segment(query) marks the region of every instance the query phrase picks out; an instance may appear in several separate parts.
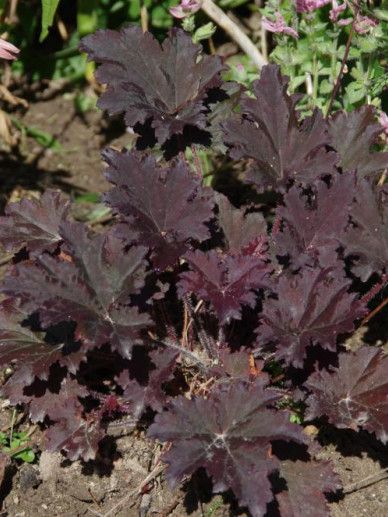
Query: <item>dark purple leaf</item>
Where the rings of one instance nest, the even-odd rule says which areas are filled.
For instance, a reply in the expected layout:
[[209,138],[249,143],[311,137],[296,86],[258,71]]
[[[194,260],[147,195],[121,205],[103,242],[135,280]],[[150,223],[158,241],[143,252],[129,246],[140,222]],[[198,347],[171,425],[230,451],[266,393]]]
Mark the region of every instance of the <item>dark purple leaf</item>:
[[269,274],[269,269],[263,261],[255,257],[240,255],[225,255],[212,250],[207,253],[199,252],[188,252],[185,257],[192,271],[181,273],[178,285],[178,292],[180,296],[190,293],[194,293],[198,299],[203,299],[210,302],[222,326],[232,319],[241,319],[241,305],[247,305],[253,308],[257,300],[254,291],[266,285],[265,277]]
[[61,413],[59,419],[44,433],[46,449],[50,452],[64,451],[69,459],[73,461],[79,459],[86,461],[95,459],[99,443],[105,437],[105,432],[101,425],[100,419],[97,417],[84,418],[79,407],[70,403]]
[[269,65],[262,68],[260,79],[253,83],[255,98],[245,97],[241,102],[242,119],[231,119],[223,124],[225,135],[225,142],[231,146],[231,156],[236,159],[248,158],[252,161],[246,180],[261,189],[275,189],[284,191],[291,180],[301,183],[308,183],[322,176],[333,172],[337,157],[335,153],[327,152],[325,146],[329,144],[326,122],[317,110],[312,116],[299,123],[295,106],[299,97],[287,95],[288,78],[282,76],[278,65]]
[[117,380],[118,383],[124,390],[122,398],[135,420],[139,419],[147,407],[151,408],[155,411],[162,411],[166,398],[162,388],[163,384],[169,381],[172,377],[176,364],[176,360],[178,355],[177,351],[161,348],[150,353],[150,358],[155,368],[150,371],[148,381],[146,386],[140,385],[135,379],[129,379],[128,370],[123,371]]
[[257,330],[259,347],[259,352],[267,343],[273,343],[276,348],[275,356],[279,359],[284,360],[286,364],[301,368],[306,355],[306,349],[311,345],[319,345],[325,349],[335,351],[337,336],[342,333],[351,332],[354,328],[354,322],[365,313],[365,308],[353,293],[348,292],[350,281],[346,279],[342,270],[328,268],[324,270],[316,269],[305,269],[302,274],[294,275],[282,274],[273,287],[278,299],[268,298],[263,303],[263,310],[260,318],[261,324]]
[[100,82],[108,85],[107,91],[102,95],[98,103],[100,108],[106,110],[111,114],[125,113],[125,123],[132,127],[137,123],[145,123],[147,119],[151,119],[158,143],[162,144],[173,135],[182,133],[185,126],[195,126],[202,129],[206,127],[206,117],[204,113],[207,109],[204,103],[208,90],[221,84],[220,74],[223,67],[220,57],[202,55],[201,46],[193,43],[190,34],[178,29],[173,29],[162,45],[148,32],[143,33],[139,26],[129,26],[118,31],[100,30],[82,40],[80,49],[99,65],[95,78]]
[[230,252],[241,252],[242,250],[258,240],[262,239],[266,240],[267,232],[267,228],[265,220],[261,213],[255,212],[248,213],[243,209],[237,209],[230,203],[227,197],[219,193],[216,193],[216,202],[218,206],[218,223],[224,234],[226,247]]
[[288,413],[268,408],[280,397],[276,392],[265,388],[266,379],[259,379],[252,387],[242,382],[224,385],[212,391],[207,398],[196,397],[190,400],[184,397],[178,397],[172,401],[169,410],[157,415],[149,430],[149,435],[164,442],[173,442],[170,449],[162,459],[169,465],[166,474],[169,484],[174,486],[186,476],[193,474],[198,468],[203,467],[212,478],[214,492],[222,492],[232,488],[241,506],[247,506],[254,517],[265,515],[266,506],[273,498],[268,475],[279,467],[279,461],[271,453],[271,442],[275,440],[293,441],[299,443],[304,443],[306,439],[298,426],[290,423]]
[[65,417],[70,406],[82,410],[82,405],[79,400],[79,398],[86,398],[89,394],[88,389],[84,386],[79,384],[76,380],[66,377],[61,383],[59,392],[52,392],[47,388],[42,396],[33,395],[30,397],[29,408],[29,417],[34,422],[43,422],[43,421],[47,415],[51,420],[56,421]]
[[374,188],[366,179],[358,183],[356,198],[350,212],[352,220],[355,225],[348,228],[342,240],[345,246],[345,251],[347,255],[356,255],[358,259],[351,270],[365,282],[374,271],[380,273],[387,270],[388,258],[388,215],[387,196],[388,192],[378,187]]
[[32,332],[26,325],[20,325],[26,319],[27,315],[17,304],[12,303],[8,300],[0,305],[0,366],[4,367],[8,366],[15,361],[17,365],[23,367],[24,374],[23,385],[28,386],[36,378],[47,380],[50,368],[50,366],[57,362],[61,365],[67,367],[71,373],[76,373],[80,363],[85,359],[85,355],[84,351],[80,351],[65,353],[67,350],[65,343],[60,343],[56,345],[48,343],[45,339],[43,333]]
[[148,314],[140,314],[135,306],[130,306],[130,295],[138,293],[140,288],[144,285],[146,263],[144,257],[147,250],[143,247],[131,247],[127,252],[123,251],[122,243],[111,234],[89,236],[85,226],[78,223],[66,223],[61,230],[61,235],[72,254],[72,258],[53,257],[46,255],[39,256],[35,263],[25,262],[16,266],[4,281],[1,290],[10,295],[19,298],[28,311],[39,311],[41,323],[45,327],[65,321],[73,320],[77,323],[76,338],[84,342],[82,346],[90,349],[108,343],[124,357],[130,358],[133,344],[139,340],[139,332],[151,323]]
[[376,173],[387,167],[388,161],[388,152],[370,152],[371,147],[376,141],[378,136],[383,130],[382,126],[376,122],[376,117],[375,108],[370,105],[366,105],[348,113],[346,112],[338,112],[334,115],[329,123],[329,132],[331,140],[331,144],[338,152],[340,159],[339,165],[346,171],[357,171],[358,177],[363,177],[372,173]]
[[28,250],[34,254],[40,253],[45,250],[52,250],[56,248],[61,239],[59,232],[60,224],[66,219],[69,208],[69,201],[61,192],[49,189],[43,194],[39,200],[25,199],[15,203],[8,204],[5,210],[5,216],[0,218],[0,243],[9,251],[14,252],[25,246]]
[[139,234],[138,241],[153,250],[153,261],[160,267],[165,267],[175,262],[186,250],[190,241],[203,241],[211,236],[205,222],[214,217],[212,210],[213,206],[210,191],[202,188],[199,179],[194,176],[183,161],[178,162],[170,168],[158,167],[151,156],[142,160],[138,154],[125,152],[121,153],[108,148],[104,153],[104,158],[110,166],[106,174],[108,180],[116,186],[105,195],[105,201],[116,212],[129,219],[131,228]]
[[284,491],[276,495],[282,517],[330,517],[330,512],[324,494],[337,491],[341,488],[340,478],[333,470],[331,462],[304,462],[299,461],[286,461],[281,464],[280,472],[282,477],[286,480],[288,491]]
[[318,264],[323,267],[331,266],[336,263],[337,259],[336,249],[340,246],[341,234],[348,223],[350,207],[355,193],[355,182],[352,174],[336,175],[330,188],[322,181],[318,183],[310,200],[296,187],[292,187],[284,197],[284,205],[278,208],[277,215],[283,219],[283,231],[276,234],[276,255],[289,255],[294,267],[298,268],[306,264],[313,265]]
[[85,386],[81,385],[75,380],[69,377],[65,377],[62,381],[59,388],[56,386],[54,391],[50,391],[50,382],[42,381],[28,385],[23,366],[15,372],[2,388],[2,396],[8,399],[11,405],[23,404],[27,406],[30,419],[34,422],[43,422],[47,416],[54,421],[64,417],[68,407],[76,407],[82,410],[82,405],[79,400],[79,397],[83,398],[88,396],[88,392]]
[[314,372],[304,385],[312,392],[307,401],[307,410],[306,419],[310,420],[325,415],[331,423],[340,428],[350,428],[356,430],[360,427],[375,434],[385,445],[388,441],[388,358],[379,349],[365,346],[354,353],[348,352],[339,355],[339,366],[331,372],[324,370]]

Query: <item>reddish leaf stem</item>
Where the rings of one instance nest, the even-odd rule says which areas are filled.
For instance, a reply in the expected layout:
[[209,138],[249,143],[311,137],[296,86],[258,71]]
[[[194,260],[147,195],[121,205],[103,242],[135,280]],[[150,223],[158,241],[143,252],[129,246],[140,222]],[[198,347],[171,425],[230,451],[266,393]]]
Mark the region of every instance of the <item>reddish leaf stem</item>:
[[372,318],[379,312],[384,308],[384,306],[388,304],[388,297],[387,297],[372,311],[362,320],[361,325],[363,325],[369,321]]
[[381,281],[373,286],[361,299],[361,302],[366,304],[367,303],[371,300],[383,289],[387,282],[387,275],[383,275]]
[[281,217],[278,215],[276,215],[272,228],[271,233],[271,237],[273,238],[279,233],[281,224]]

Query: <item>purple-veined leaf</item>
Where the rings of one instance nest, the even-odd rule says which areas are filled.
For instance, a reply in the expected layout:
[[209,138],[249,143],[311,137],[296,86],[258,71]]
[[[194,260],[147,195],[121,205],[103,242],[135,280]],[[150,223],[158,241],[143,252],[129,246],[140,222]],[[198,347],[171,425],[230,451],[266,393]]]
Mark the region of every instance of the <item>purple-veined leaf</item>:
[[286,364],[301,368],[306,355],[306,349],[311,345],[319,345],[325,349],[335,351],[337,336],[342,333],[351,332],[354,328],[354,322],[365,313],[365,308],[353,293],[348,292],[350,281],[346,279],[342,270],[328,268],[323,270],[319,269],[305,269],[302,274],[292,275],[282,274],[273,288],[278,298],[267,298],[263,303],[263,309],[260,318],[261,323],[257,330],[259,348],[258,353],[268,343],[274,344],[276,358],[284,360]]
[[61,235],[72,254],[71,258],[52,257],[48,255],[38,256],[35,263],[25,262],[14,267],[4,281],[1,290],[9,295],[19,298],[24,307],[32,312],[38,311],[42,325],[46,328],[57,323],[71,320],[77,322],[76,339],[83,341],[83,347],[90,349],[108,343],[124,357],[130,358],[132,347],[139,339],[139,332],[151,323],[149,316],[143,313],[139,313],[136,307],[130,305],[130,295],[138,293],[144,284],[146,263],[144,259],[147,248],[134,246],[124,253],[122,242],[111,234],[90,236],[85,226],[78,223],[66,223],[61,228]]
[[6,215],[0,218],[0,243],[4,246],[7,251],[15,252],[25,246],[30,253],[37,254],[45,250],[51,251],[56,248],[61,240],[59,229],[61,223],[66,220],[69,208],[69,201],[61,192],[49,189],[43,194],[39,200],[33,199],[23,199],[18,202],[8,204],[5,210]]
[[374,188],[367,180],[363,180],[358,183],[355,201],[350,212],[351,218],[355,225],[349,227],[343,236],[342,241],[345,246],[345,251],[347,255],[356,255],[357,259],[351,270],[365,282],[373,272],[380,273],[387,270],[388,258],[388,190],[377,187]]
[[384,129],[376,120],[375,108],[370,105],[366,105],[348,113],[346,112],[339,112],[335,113],[329,123],[329,132],[331,140],[331,146],[337,150],[340,158],[339,165],[346,171],[356,171],[358,176],[361,177],[380,171],[388,166],[388,152],[371,152],[370,148],[375,143],[378,136]]
[[280,473],[287,483],[287,490],[276,495],[282,517],[329,517],[330,513],[324,493],[337,492],[341,487],[340,477],[333,470],[332,464],[328,461],[322,462],[313,461],[309,462],[304,462],[299,461],[286,461],[281,464]]
[[276,255],[289,255],[294,268],[298,268],[306,264],[313,266],[317,264],[323,267],[333,266],[337,261],[337,255],[336,250],[341,242],[341,235],[349,220],[350,207],[355,193],[355,183],[353,175],[349,174],[336,175],[330,188],[322,181],[318,182],[314,188],[314,192],[309,201],[296,186],[292,187],[284,197],[284,206],[280,206],[277,211],[277,215],[283,219],[283,230],[276,235]]
[[374,433],[384,444],[388,442],[388,357],[376,348],[364,346],[355,352],[350,352],[339,354],[339,366],[330,372],[326,370],[318,370],[311,375],[305,384],[311,393],[307,400],[307,408],[306,419],[310,420],[325,415],[331,423],[340,428],[350,428],[356,430],[360,427],[365,430]]
[[295,106],[299,97],[287,95],[288,78],[282,76],[278,65],[269,65],[262,68],[260,79],[253,83],[253,92],[256,98],[244,97],[241,102],[242,119],[233,118],[223,124],[225,136],[224,140],[231,148],[231,156],[236,159],[249,158],[252,162],[245,180],[261,189],[274,189],[284,191],[291,181],[299,183],[308,183],[324,175],[332,173],[337,159],[336,154],[326,150],[329,140],[326,123],[321,114],[317,111],[310,117],[299,123]]
[[178,285],[178,292],[180,296],[190,293],[194,293],[198,299],[203,299],[210,302],[222,326],[232,319],[241,319],[241,305],[255,306],[256,298],[254,290],[264,287],[266,283],[265,277],[269,274],[270,270],[262,260],[253,256],[237,255],[225,255],[212,250],[207,253],[199,251],[187,253],[185,257],[190,267],[190,271],[181,273]]
[[271,442],[275,440],[293,441],[299,443],[305,443],[306,439],[298,426],[289,422],[289,413],[268,408],[280,397],[274,390],[265,389],[266,379],[262,378],[256,381],[252,386],[240,381],[220,386],[211,392],[207,398],[196,397],[190,400],[183,397],[178,397],[172,401],[168,410],[156,416],[149,430],[149,435],[164,442],[171,441],[172,446],[162,459],[169,465],[165,476],[173,487],[186,476],[193,474],[198,468],[203,467],[212,479],[214,492],[222,492],[232,488],[241,506],[247,506],[254,517],[265,515],[266,506],[273,498],[268,475],[279,467],[279,461],[271,453]]
[[107,30],[100,30],[82,40],[80,49],[88,54],[90,60],[94,60],[99,66],[96,73],[96,80],[109,86],[98,102],[98,106],[111,114],[124,113],[126,125],[133,127],[137,123],[143,124],[150,118],[158,141],[161,145],[173,135],[182,133],[185,126],[195,126],[202,129],[206,127],[205,103],[208,91],[221,85],[220,72],[224,69],[220,57],[202,55],[201,46],[193,43],[190,35],[179,29],[172,29],[162,45],[148,32],[143,33],[139,26],[128,26],[119,31]]
[[200,242],[210,237],[209,228],[204,224],[213,217],[213,202],[210,191],[201,187],[199,179],[194,176],[182,160],[168,168],[159,167],[151,156],[142,160],[139,154],[125,152],[121,153],[108,148],[104,153],[104,157],[109,165],[106,175],[108,180],[116,186],[104,196],[105,201],[116,212],[129,220],[130,228],[138,234],[138,242],[147,246],[152,250],[153,263],[162,268],[175,262],[186,250],[190,241]]

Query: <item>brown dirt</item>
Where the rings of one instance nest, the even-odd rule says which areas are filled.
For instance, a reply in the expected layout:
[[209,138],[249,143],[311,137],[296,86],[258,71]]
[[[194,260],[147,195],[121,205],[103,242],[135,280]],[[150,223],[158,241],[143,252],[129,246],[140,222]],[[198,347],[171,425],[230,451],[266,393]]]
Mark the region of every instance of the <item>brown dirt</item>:
[[109,144],[120,148],[131,143],[131,135],[125,132],[124,127],[118,122],[108,122],[99,111],[92,111],[81,117],[75,110],[73,100],[59,96],[49,101],[42,101],[32,104],[24,116],[20,118],[25,126],[38,129],[51,135],[59,141],[59,149],[47,149],[38,144],[35,139],[29,136],[22,138],[19,147],[22,156],[5,152],[0,155],[0,168],[1,172],[0,195],[3,202],[8,199],[11,193],[18,188],[41,191],[48,187],[59,188],[68,193],[72,196],[84,192],[102,192],[107,189],[108,185],[103,176],[103,166],[100,154],[102,149]]
[[[158,516],[224,517],[248,514],[238,510],[231,498],[218,496],[210,498],[209,487],[199,475],[194,483],[189,483],[183,488],[171,492],[160,476],[149,484],[149,492],[139,496],[132,493],[142,482],[152,469],[159,452],[159,447],[142,436],[132,435],[116,438],[114,446],[108,444],[104,459],[86,464],[75,462],[70,464],[59,454],[42,454],[38,465],[21,465],[12,480],[12,488],[4,500],[2,516],[23,517],[46,516],[61,516],[76,517],[86,515],[108,515],[113,517]],[[376,443],[369,437],[356,438],[350,433],[343,432],[326,439],[330,440],[334,437],[337,444],[327,443],[319,457],[332,460],[345,486],[350,488],[353,484],[370,477],[371,481],[388,465],[387,449]],[[330,503],[331,516],[336,517],[357,517],[367,515],[385,517],[388,512],[388,477],[362,488],[357,489],[343,497]]]
[[[209,485],[199,476],[183,488],[170,492],[161,475],[148,485],[149,491],[140,496],[130,494],[142,482],[152,469],[159,452],[158,446],[144,438],[143,434],[133,433],[115,439],[107,444],[99,461],[84,464],[80,462],[68,463],[61,455],[43,453],[36,465],[18,465],[8,470],[2,489],[3,506],[0,517],[11,517],[107,515],[114,517],[149,516],[186,516],[222,517],[246,514],[238,510],[231,496],[210,498]],[[108,186],[101,173],[103,169],[99,151],[106,145],[122,146],[131,143],[131,138],[119,124],[108,124],[98,111],[89,113],[83,118],[76,114],[72,100],[60,96],[49,101],[34,103],[23,118],[23,123],[53,134],[61,145],[60,151],[46,150],[29,137],[23,142],[24,160],[5,154],[1,157],[1,182],[0,193],[2,203],[17,189],[39,191],[49,187],[61,188],[72,196],[84,192],[103,192]],[[384,517],[388,516],[388,477],[376,482],[375,477],[388,466],[388,446],[384,446],[369,436],[345,432],[321,430],[323,449],[321,457],[332,461],[346,488],[366,478],[372,482],[345,495],[332,498],[330,508],[332,517],[360,517],[366,515]],[[0,410],[0,427],[9,419],[9,409]]]

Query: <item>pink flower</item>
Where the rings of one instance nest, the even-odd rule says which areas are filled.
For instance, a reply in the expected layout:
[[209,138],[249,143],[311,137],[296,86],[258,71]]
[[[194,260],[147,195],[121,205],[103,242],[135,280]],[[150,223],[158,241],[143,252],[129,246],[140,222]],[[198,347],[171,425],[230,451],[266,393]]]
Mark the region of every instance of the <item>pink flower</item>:
[[282,15],[279,12],[275,14],[275,21],[272,22],[265,17],[262,18],[262,24],[263,28],[270,32],[277,33],[282,33],[286,34],[295,38],[299,37],[297,32],[291,27],[287,26],[285,21]]
[[336,0],[332,0],[332,8],[330,11],[329,15],[330,19],[333,23],[338,21],[338,18],[341,13],[345,10],[347,6],[345,2],[341,4],[338,4]]
[[346,19],[341,19],[337,21],[337,25],[340,26],[346,26],[352,23],[353,19],[354,18],[344,18]]
[[17,55],[21,51],[17,47],[5,40],[0,38],[0,58],[3,59],[9,60],[13,60],[17,59]]
[[323,6],[328,4],[332,0],[296,0],[296,10],[298,13],[311,12]]
[[388,137],[388,117],[387,113],[383,112],[381,112],[381,114],[379,118],[379,122],[382,127],[383,127],[384,131],[384,132]]
[[178,5],[169,9],[170,14],[176,18],[182,19],[198,11],[201,7],[201,0],[181,0],[181,3]]
[[357,15],[354,26],[354,29],[357,33],[362,34],[368,33],[369,31],[378,25],[378,21],[371,18],[367,16]]

